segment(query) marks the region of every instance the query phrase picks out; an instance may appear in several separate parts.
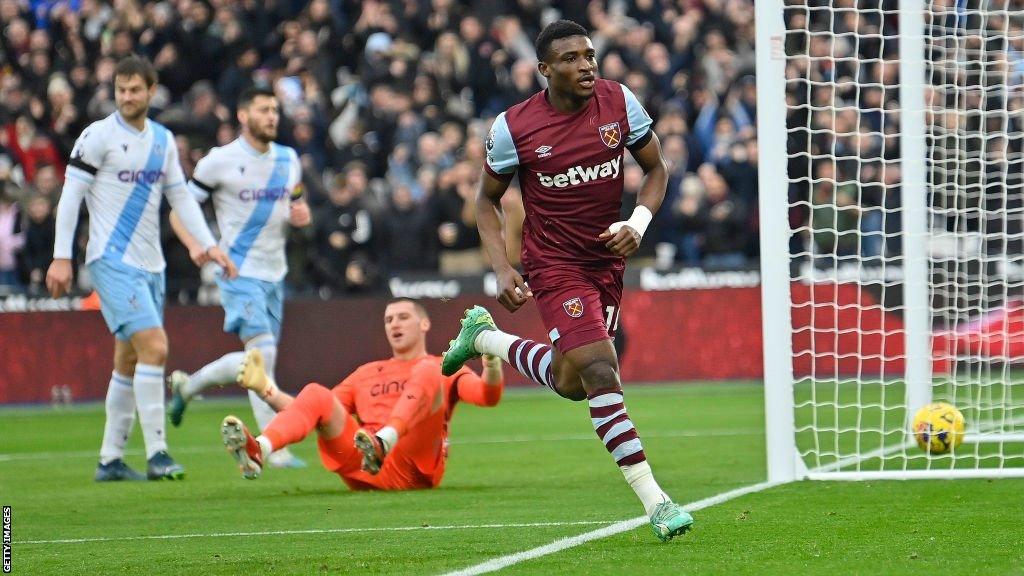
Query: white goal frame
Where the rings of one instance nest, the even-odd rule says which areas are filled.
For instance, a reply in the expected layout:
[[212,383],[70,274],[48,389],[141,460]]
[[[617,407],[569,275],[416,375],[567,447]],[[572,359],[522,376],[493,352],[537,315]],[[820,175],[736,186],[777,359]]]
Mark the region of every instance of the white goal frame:
[[[755,6],[756,30],[757,127],[759,143],[759,174],[760,246],[764,369],[764,387],[768,482],[785,482],[803,479],[832,480],[1024,477],[1024,468],[985,467],[914,470],[860,470],[857,463],[884,455],[881,450],[868,451],[810,470],[798,450],[795,389],[790,260],[790,236],[787,163],[786,55],[785,0],[757,0]],[[929,275],[928,189],[925,100],[926,75],[925,0],[899,0],[899,54],[901,125],[900,151],[902,172],[903,223],[903,290],[905,338],[905,400],[908,416],[932,400],[932,342]],[[1024,434],[979,434],[968,432],[965,442],[1024,442]],[[891,445],[887,450],[909,448],[915,444],[907,421],[904,445]]]

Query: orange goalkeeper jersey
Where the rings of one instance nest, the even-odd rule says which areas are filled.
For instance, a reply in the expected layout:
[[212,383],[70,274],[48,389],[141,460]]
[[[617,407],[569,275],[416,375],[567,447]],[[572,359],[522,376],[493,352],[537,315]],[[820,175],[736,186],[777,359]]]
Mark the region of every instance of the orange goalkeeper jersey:
[[425,400],[419,404],[421,410],[412,420],[409,428],[386,458],[396,464],[406,462],[416,467],[415,475],[430,478],[432,485],[437,485],[442,477],[447,456],[449,423],[456,405],[461,401],[481,406],[494,406],[500,401],[503,385],[487,385],[481,377],[465,366],[450,377],[441,376],[441,357],[429,355],[415,360],[390,359],[363,364],[333,389],[334,393],[349,414],[353,416],[369,431],[375,431],[386,425],[397,402],[403,395],[410,399],[416,394]]

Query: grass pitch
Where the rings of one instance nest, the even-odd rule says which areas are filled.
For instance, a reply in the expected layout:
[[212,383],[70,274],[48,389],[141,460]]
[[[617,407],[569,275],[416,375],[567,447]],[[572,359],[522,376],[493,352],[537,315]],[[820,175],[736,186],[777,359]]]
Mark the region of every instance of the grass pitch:
[[[304,470],[269,470],[259,481],[244,481],[219,444],[218,424],[227,412],[253,422],[244,400],[194,402],[181,429],[170,429],[171,453],[189,469],[184,482],[96,484],[91,480],[102,429],[101,404],[60,411],[32,408],[0,409],[0,504],[12,506],[13,572],[17,574],[439,574],[579,534],[640,514],[640,506],[591,429],[585,406],[556,399],[544,391],[510,391],[496,410],[460,406],[453,421],[448,472],[440,490],[401,493],[352,493],[319,466],[311,437],[295,449],[311,466]],[[663,545],[644,527],[506,568],[512,574],[889,574],[955,573],[1024,575],[1024,535],[1019,518],[1024,506],[1024,480],[962,480],[849,483],[796,483],[745,496],[695,513],[696,531]],[[659,481],[679,502],[689,502],[765,480],[762,387],[750,384],[627,387],[627,402]],[[127,460],[138,469],[145,467],[137,430]]]

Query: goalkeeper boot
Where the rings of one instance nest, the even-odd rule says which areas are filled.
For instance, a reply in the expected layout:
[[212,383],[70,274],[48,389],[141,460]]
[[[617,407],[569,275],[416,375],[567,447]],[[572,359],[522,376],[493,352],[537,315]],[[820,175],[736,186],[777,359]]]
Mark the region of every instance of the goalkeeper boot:
[[146,476],[130,468],[120,457],[105,464],[99,463],[96,469],[94,479],[97,482],[124,481],[141,481],[146,480]]
[[670,501],[665,501],[656,505],[650,517],[650,524],[654,533],[661,541],[666,542],[677,536],[685,533],[692,529],[694,519],[679,505]]
[[266,374],[264,358],[259,348],[253,348],[246,351],[243,362],[239,366],[236,378],[236,382],[244,388],[252,390],[258,394],[260,398],[266,399],[269,392],[276,388],[276,383]]
[[229,415],[222,420],[221,434],[224,445],[229,453],[238,464],[244,479],[255,479],[260,476],[263,464],[262,450],[259,444],[241,420],[233,415]]
[[481,306],[477,305],[467,310],[461,322],[461,328],[456,338],[450,341],[448,350],[443,354],[442,367],[442,375],[451,376],[456,372],[469,360],[481,356],[481,352],[477,351],[475,345],[475,340],[478,334],[485,330],[497,330],[496,324],[488,311]]
[[362,455],[362,460],[361,469],[372,475],[376,475],[381,469],[387,450],[380,438],[362,428],[355,433],[354,440],[354,445],[359,450]]
[[147,464],[147,476],[149,480],[160,480],[164,479],[177,480],[182,480],[185,476],[185,468],[181,465],[176,463],[166,450],[158,452],[148,459]]
[[171,398],[168,409],[168,413],[169,419],[173,426],[177,427],[181,424],[188,402],[183,395],[182,390],[189,382],[189,376],[186,372],[179,370],[175,370],[169,375],[167,379],[171,394]]

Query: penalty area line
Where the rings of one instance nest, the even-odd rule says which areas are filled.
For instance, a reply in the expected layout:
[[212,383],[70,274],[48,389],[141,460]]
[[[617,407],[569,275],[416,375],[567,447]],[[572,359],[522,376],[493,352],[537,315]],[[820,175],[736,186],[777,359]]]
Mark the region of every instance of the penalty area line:
[[[447,573],[442,576],[474,576],[500,570],[525,561],[548,555],[592,541],[615,535],[632,530],[647,523],[647,516],[640,516],[617,522],[596,530],[556,540],[546,545],[496,558],[459,570]],[[690,512],[696,511],[728,501],[744,495],[761,491],[782,484],[778,482],[762,482],[721,493],[717,495],[683,505],[684,509]]]

